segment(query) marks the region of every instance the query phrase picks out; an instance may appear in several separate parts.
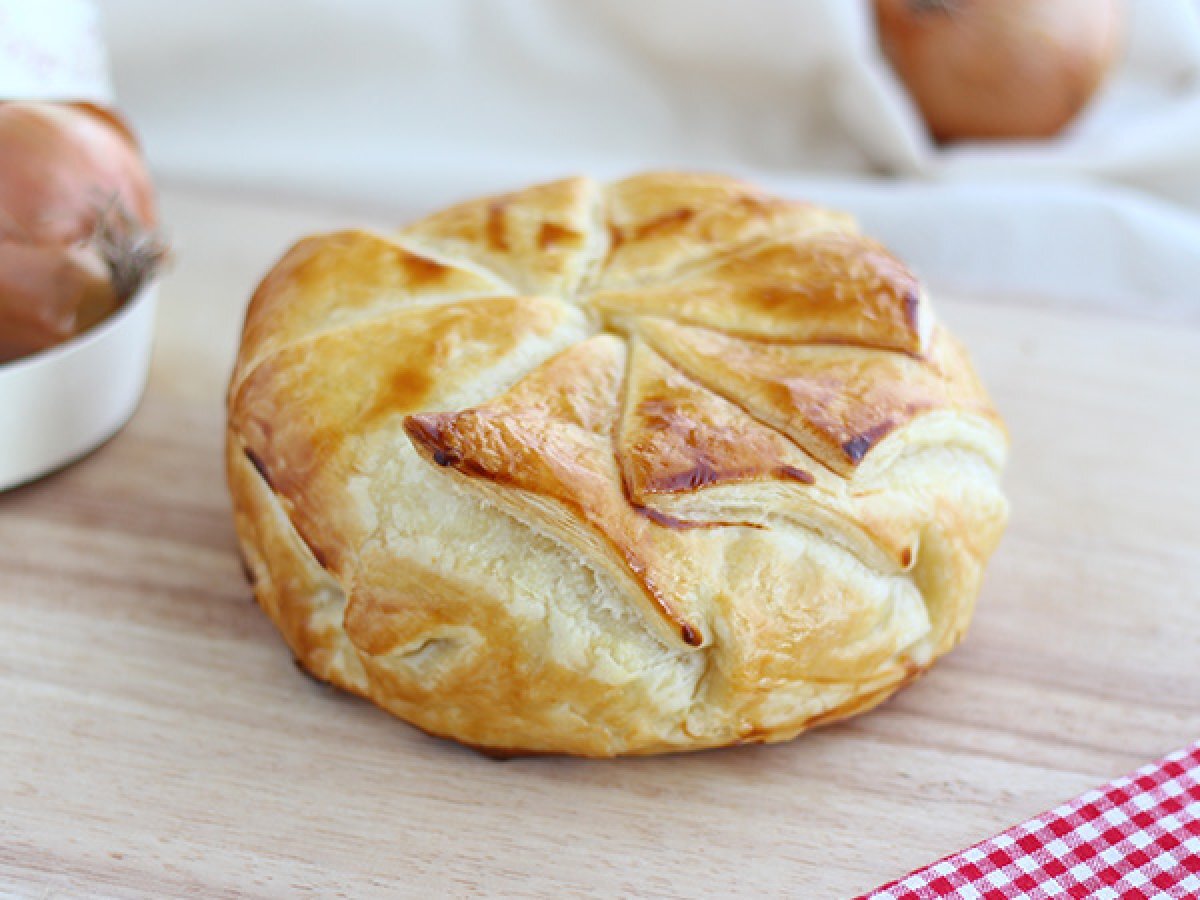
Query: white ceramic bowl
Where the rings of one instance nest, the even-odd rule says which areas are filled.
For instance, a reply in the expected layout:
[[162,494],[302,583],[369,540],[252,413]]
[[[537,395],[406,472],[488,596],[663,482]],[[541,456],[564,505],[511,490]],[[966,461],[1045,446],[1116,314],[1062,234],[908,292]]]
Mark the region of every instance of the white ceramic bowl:
[[8,363],[0,363],[0,491],[31,481],[87,454],[116,433],[132,416],[144,391],[152,344],[156,291],[154,284],[147,286],[117,312],[88,331],[51,349]]

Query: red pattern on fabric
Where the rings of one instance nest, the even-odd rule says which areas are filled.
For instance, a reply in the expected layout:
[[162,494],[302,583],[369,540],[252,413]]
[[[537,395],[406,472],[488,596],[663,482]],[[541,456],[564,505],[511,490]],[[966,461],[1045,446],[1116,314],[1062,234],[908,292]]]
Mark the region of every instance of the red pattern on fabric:
[[942,897],[969,900],[1065,900],[1072,897],[1099,900],[1193,900],[1200,897],[1200,742],[1023,823],[862,896],[857,900],[937,900]]

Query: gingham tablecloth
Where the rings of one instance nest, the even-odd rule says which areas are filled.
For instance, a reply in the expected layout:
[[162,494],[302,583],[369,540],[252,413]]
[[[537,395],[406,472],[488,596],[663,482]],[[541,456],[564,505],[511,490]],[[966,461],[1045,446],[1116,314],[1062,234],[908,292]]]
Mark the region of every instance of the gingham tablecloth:
[[1152,898],[1200,898],[1200,741],[1013,828],[878,889],[858,900],[932,900],[936,898],[967,898],[971,900],[993,900],[1061,898],[1094,898],[1098,900],[1148,900]]

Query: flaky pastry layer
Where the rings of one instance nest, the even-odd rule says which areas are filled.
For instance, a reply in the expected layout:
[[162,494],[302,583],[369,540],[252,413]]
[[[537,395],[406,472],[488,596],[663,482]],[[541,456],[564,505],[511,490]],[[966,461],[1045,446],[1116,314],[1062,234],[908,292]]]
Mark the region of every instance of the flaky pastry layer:
[[268,274],[251,301],[228,399],[227,465],[238,533],[259,600],[305,668],[429,731],[497,753],[554,752],[606,757],[778,740],[872,707],[960,640],[1008,511],[998,483],[1008,444],[1003,427],[962,348],[936,319],[925,290],[907,267],[838,214],[771,196],[721,176],[652,172],[609,185],[576,178],[461,204],[390,235],[351,230],[302,240]]

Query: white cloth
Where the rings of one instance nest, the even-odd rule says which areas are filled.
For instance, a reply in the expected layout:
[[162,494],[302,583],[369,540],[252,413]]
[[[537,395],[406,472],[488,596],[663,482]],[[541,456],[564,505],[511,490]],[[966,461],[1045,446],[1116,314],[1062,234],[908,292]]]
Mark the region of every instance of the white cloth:
[[0,0],[0,98],[26,99],[85,100],[101,103],[112,102],[112,92],[97,11],[88,0]]
[[1132,0],[1129,39],[1117,70],[1082,118],[1054,142],[938,148],[931,144],[905,94],[880,56],[866,3],[852,0],[206,0],[203,4],[171,4],[153,0],[101,0],[119,94],[163,179],[323,199],[405,217],[467,195],[582,171],[609,177],[653,166],[731,170],[785,192],[847,208],[937,284],[983,294],[1008,294],[1112,307],[1131,303],[1162,318],[1200,320],[1200,7],[1192,0]]

